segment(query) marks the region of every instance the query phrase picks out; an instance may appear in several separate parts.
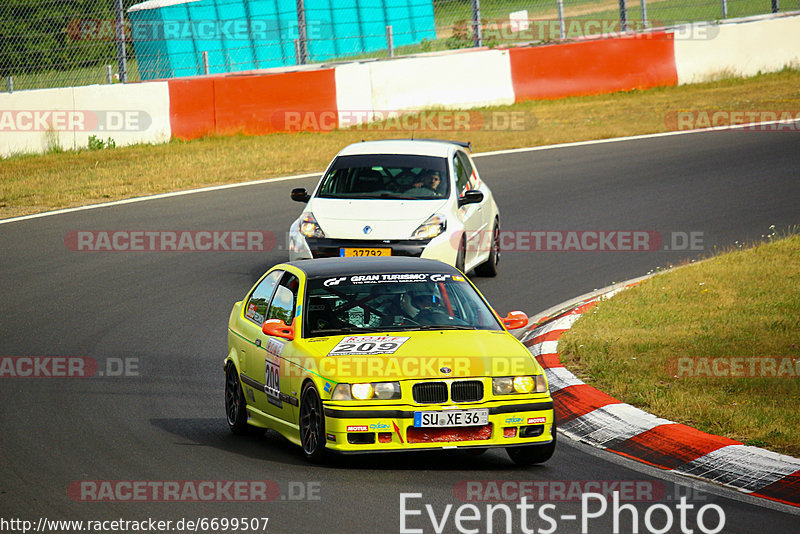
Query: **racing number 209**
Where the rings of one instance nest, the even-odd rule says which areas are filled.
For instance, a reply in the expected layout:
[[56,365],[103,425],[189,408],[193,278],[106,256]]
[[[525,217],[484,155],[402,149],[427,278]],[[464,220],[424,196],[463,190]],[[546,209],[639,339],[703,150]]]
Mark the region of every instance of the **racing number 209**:
[[399,347],[399,343],[389,342],[376,343],[372,342],[364,342],[359,344],[353,343],[342,343],[337,346],[336,351],[338,353],[346,353],[350,352],[355,353],[369,353],[373,352],[377,353],[394,352]]
[[386,336],[350,336],[344,338],[333,348],[329,354],[334,355],[360,355],[383,354],[392,354],[410,338],[408,337]]

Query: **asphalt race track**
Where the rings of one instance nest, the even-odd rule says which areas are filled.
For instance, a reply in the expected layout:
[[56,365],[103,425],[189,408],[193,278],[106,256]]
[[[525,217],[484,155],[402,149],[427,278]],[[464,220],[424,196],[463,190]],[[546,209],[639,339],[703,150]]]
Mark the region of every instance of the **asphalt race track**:
[[[619,482],[616,488],[645,487],[634,525],[631,510],[619,511],[619,531],[710,532],[720,523],[717,505],[726,518],[722,532],[796,533],[800,519],[788,506],[758,506],[729,491],[709,490],[709,485],[683,479],[688,488],[630,461],[561,439],[555,455],[546,465],[525,469],[514,467],[503,450],[475,457],[459,451],[351,457],[325,468],[306,464],[299,449],[273,433],[241,437],[230,435],[224,419],[222,362],[226,352],[226,325],[231,306],[268,267],[287,258],[285,249],[268,252],[77,252],[66,249],[65,235],[76,230],[270,230],[279,236],[277,245],[302,206],[288,200],[291,187],[313,187],[316,177],[161,199],[0,225],[0,318],[0,356],[78,356],[96,359],[107,376],[86,378],[0,378],[0,518],[27,520],[172,520],[207,518],[269,518],[268,527],[254,532],[393,532],[401,530],[400,500],[403,493],[422,494],[407,499],[406,531],[435,532],[433,522],[445,521],[439,532],[458,532],[454,517],[463,500],[466,481],[526,481],[548,489],[555,525],[540,518],[539,501],[523,526],[515,494],[508,501],[514,531],[581,532],[583,516],[589,533],[614,532],[612,502],[600,517],[587,517],[601,505],[593,500],[584,515],[579,497],[557,494],[579,481]],[[503,230],[640,230],[660,232],[669,247],[674,237],[699,231],[704,250],[657,250],[650,252],[509,251],[503,254],[498,279],[474,279],[501,314],[517,308],[533,314],[582,293],[741,242],[757,239],[774,225],[779,229],[800,223],[800,134],[793,132],[722,131],[482,157],[476,163],[500,204]],[[73,488],[85,481],[267,481],[281,490],[270,502],[83,502]],[[461,512],[465,531],[487,532],[487,500]],[[494,532],[506,532],[504,514],[494,515]],[[129,362],[128,376],[116,376],[119,362]],[[678,510],[680,495],[686,495],[693,509]],[[643,517],[656,500],[663,507]]]

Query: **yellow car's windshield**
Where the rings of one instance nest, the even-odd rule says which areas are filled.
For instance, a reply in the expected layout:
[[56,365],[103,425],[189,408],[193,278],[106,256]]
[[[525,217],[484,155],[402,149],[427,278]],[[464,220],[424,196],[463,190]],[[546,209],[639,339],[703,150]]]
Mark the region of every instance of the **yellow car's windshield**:
[[307,283],[306,295],[304,336],[312,337],[350,333],[447,329],[474,329],[497,330],[503,329],[490,309],[473,288],[462,276],[443,273],[379,273],[310,279]]

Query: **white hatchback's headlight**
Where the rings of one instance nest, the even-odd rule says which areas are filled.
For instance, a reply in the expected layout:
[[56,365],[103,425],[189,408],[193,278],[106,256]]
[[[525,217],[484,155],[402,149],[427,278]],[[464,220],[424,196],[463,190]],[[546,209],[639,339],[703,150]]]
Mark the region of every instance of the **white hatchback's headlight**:
[[493,394],[498,395],[536,393],[547,393],[547,384],[544,375],[535,375],[529,376],[525,376],[507,377],[501,377],[493,378]]
[[411,239],[431,239],[445,231],[447,226],[446,217],[444,214],[434,214],[418,227],[412,234]]
[[341,383],[336,386],[332,395],[332,400],[369,400],[373,399],[380,400],[389,400],[401,398],[401,391],[399,382],[380,382],[376,383],[361,383],[351,384]]
[[314,238],[324,238],[325,234],[319,225],[311,212],[306,212],[301,218],[299,222],[299,230],[305,237]]

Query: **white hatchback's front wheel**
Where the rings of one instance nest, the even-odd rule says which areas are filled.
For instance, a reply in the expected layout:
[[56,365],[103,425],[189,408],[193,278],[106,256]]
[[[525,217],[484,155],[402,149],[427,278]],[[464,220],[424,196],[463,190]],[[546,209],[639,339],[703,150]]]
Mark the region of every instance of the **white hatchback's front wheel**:
[[498,266],[500,259],[500,231],[499,220],[496,219],[491,234],[490,252],[486,261],[477,267],[475,269],[475,273],[480,276],[489,277],[495,277],[498,273]]

